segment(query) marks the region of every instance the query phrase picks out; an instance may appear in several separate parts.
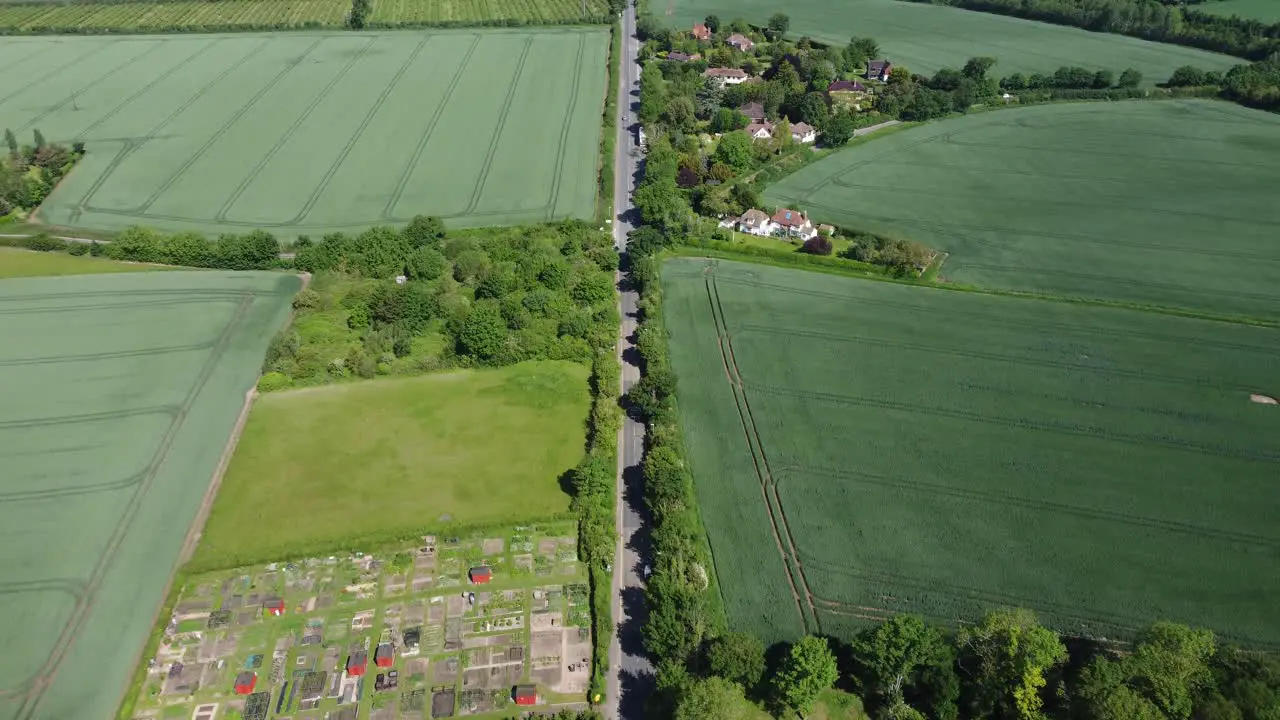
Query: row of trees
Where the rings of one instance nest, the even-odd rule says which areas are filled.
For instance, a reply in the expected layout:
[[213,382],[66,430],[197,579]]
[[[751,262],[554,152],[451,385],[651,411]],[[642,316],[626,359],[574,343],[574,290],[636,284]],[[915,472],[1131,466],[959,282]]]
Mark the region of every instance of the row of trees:
[[1280,49],[1280,23],[1269,24],[1247,18],[1218,16],[1185,7],[1181,2],[1161,0],[919,0],[978,11],[994,13],[1165,42],[1190,46],[1256,60],[1267,57]]
[[1177,69],[1166,84],[1171,87],[1215,87],[1222,98],[1248,106],[1271,111],[1280,111],[1280,51],[1267,59],[1247,65],[1237,65],[1225,73],[1206,71],[1190,66],[1184,66]]
[[4,136],[7,153],[0,161],[0,217],[17,210],[31,210],[38,206],[84,153],[84,143],[77,142],[71,147],[47,142],[40,130],[35,128],[32,135],[33,141],[31,145],[22,145],[11,129],[5,129]]

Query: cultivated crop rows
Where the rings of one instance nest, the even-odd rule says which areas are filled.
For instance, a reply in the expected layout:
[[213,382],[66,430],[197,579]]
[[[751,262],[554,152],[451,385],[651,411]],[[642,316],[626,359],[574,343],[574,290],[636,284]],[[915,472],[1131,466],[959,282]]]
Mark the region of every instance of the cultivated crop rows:
[[[1092,637],[1123,638],[1154,619],[1167,618],[1214,628],[1224,636],[1257,645],[1280,644],[1275,606],[1280,584],[1267,569],[1280,543],[1272,483],[1280,456],[1268,442],[1280,422],[1273,407],[1251,402],[1252,393],[1276,393],[1280,331],[1141,312],[870,283],[757,266],[681,259],[664,266],[665,307],[693,471],[731,621],[773,637],[793,636],[799,629],[845,634],[888,613],[910,610],[953,625],[998,604],[1034,608],[1063,630]],[[1215,588],[1213,596],[1186,592],[1191,586]],[[708,442],[716,434],[736,441]]]
[[[0,4],[0,32],[76,32],[181,31],[244,29],[279,29],[299,27],[341,27],[351,6],[347,0],[221,0],[215,3],[196,0],[166,0],[161,2]],[[606,0],[580,0],[512,0],[501,2],[485,0],[378,0],[371,21],[378,26],[419,25],[552,24],[605,22],[610,16]]]

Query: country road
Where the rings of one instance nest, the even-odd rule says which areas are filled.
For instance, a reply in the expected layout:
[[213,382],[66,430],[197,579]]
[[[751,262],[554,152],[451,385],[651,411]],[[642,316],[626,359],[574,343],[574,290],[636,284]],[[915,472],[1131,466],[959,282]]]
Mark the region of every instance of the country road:
[[[616,630],[609,651],[609,671],[604,712],[608,720],[630,720],[644,717],[644,703],[653,683],[653,667],[643,650],[642,631],[645,615],[643,572],[649,560],[648,516],[644,504],[641,466],[645,430],[644,424],[625,417],[619,436],[616,526],[619,534],[613,577],[613,615]],[[628,5],[622,17],[622,54],[619,77],[619,113],[615,151],[614,213],[613,226],[615,245],[624,258],[623,272],[619,273],[621,319],[618,351],[622,364],[621,384],[624,393],[640,379],[639,359],[633,343],[638,311],[638,294],[630,287],[625,262],[627,234],[633,227],[634,211],[631,197],[640,165],[631,152],[636,146],[636,113],[639,103],[639,86],[634,8]]]

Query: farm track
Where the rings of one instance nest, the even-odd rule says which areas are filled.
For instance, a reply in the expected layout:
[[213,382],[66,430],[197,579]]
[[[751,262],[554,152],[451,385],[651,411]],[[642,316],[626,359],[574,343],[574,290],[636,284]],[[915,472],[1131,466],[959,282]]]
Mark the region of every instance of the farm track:
[[545,220],[552,221],[558,201],[564,168],[565,152],[573,120],[578,103],[581,73],[586,43],[586,36],[582,35],[579,39],[577,58],[574,65],[571,98],[562,121],[562,129],[558,143],[556,167],[549,201],[546,207]]
[[[167,429],[128,502],[87,581],[66,581],[83,583],[82,592],[78,594],[75,608],[42,666],[21,684],[21,704],[15,717],[19,720],[32,720],[46,691],[52,684],[62,663],[94,606],[96,593],[116,557],[117,552],[132,526],[133,521],[191,408],[205,385],[210,379],[253,303],[255,296],[252,292],[244,292],[234,314],[224,327],[177,408],[175,416]],[[10,692],[0,693],[0,698],[17,694]],[[0,584],[0,594],[6,590],[5,586]]]
[[162,48],[166,41],[160,41],[133,57],[127,59],[98,76],[61,100],[46,108],[40,113],[27,120],[14,131],[20,132],[36,125],[37,123],[68,104],[73,102],[82,94],[96,85],[107,80],[122,69],[129,66],[145,57],[156,50]]
[[489,147],[471,196],[462,214],[469,215],[473,213],[480,200],[502,137],[506,129],[506,124],[516,92],[520,85],[527,59],[533,44],[533,36],[528,36],[516,64],[516,69],[512,80],[507,90],[499,115],[494,134],[490,140]]

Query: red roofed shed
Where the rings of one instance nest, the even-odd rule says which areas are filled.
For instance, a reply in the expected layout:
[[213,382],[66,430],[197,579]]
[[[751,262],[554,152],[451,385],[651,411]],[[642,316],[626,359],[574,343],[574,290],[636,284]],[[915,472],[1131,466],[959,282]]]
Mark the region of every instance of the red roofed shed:
[[278,616],[283,615],[285,611],[285,603],[283,599],[279,598],[271,598],[264,601],[264,609],[269,615]]
[[469,578],[472,583],[477,584],[486,584],[490,582],[492,575],[492,571],[490,567],[486,566],[479,566],[469,569]]
[[353,676],[363,676],[367,667],[367,653],[362,650],[351,654],[348,659],[346,669],[348,675]]
[[235,694],[248,695],[252,693],[256,685],[257,674],[251,671],[243,671],[237,675],[234,686]]
[[514,688],[513,697],[516,704],[525,706],[537,704],[537,690],[535,685],[519,685]]
[[389,643],[383,643],[378,645],[375,651],[375,663],[378,667],[385,668],[393,667],[394,661],[394,653],[393,646]]

